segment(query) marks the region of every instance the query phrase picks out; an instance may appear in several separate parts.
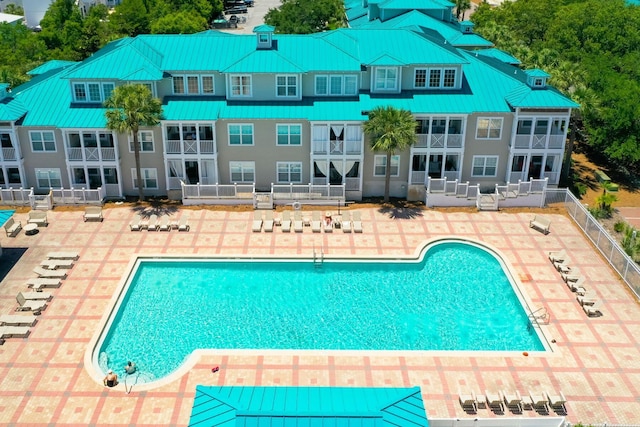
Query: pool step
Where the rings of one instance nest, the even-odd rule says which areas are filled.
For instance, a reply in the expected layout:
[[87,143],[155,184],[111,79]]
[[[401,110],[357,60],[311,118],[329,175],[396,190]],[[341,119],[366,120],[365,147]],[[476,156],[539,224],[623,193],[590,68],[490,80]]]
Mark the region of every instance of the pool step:
[[313,252],[313,262],[315,267],[318,268],[322,266],[324,259],[324,253],[322,249],[320,251],[319,257],[314,247]]

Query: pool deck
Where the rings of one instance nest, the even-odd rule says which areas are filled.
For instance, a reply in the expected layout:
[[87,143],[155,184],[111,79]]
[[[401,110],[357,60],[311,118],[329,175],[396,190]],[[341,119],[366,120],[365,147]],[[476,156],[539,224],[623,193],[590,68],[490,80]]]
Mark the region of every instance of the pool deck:
[[[567,419],[573,423],[640,424],[640,305],[567,216],[549,214],[552,232],[547,236],[528,227],[532,213],[420,211],[395,213],[361,208],[364,233],[314,233],[306,226],[303,233],[284,233],[276,226],[273,233],[251,232],[252,212],[193,210],[175,212],[173,216],[189,215],[190,232],[131,232],[128,225],[134,213],[129,207],[104,209],[104,222],[82,222],[82,212],[48,211],[49,225],[30,237],[22,231],[13,239],[0,234],[0,242],[4,250],[0,262],[6,262],[20,247],[26,251],[0,284],[0,314],[14,314],[16,293],[27,290],[26,280],[35,276],[32,270],[51,251],[77,251],[81,255],[60,288],[49,290],[54,296],[27,338],[9,338],[0,348],[0,425],[188,425],[196,385],[257,386],[278,385],[380,387],[421,387],[428,417],[434,418],[546,417],[526,409],[522,415],[496,415],[488,409],[479,409],[477,414],[465,414],[458,401],[458,391],[475,391],[563,392],[567,399]],[[91,377],[84,365],[85,353],[133,256],[140,254],[178,254],[312,256],[314,248],[322,247],[326,256],[413,256],[424,241],[441,236],[467,237],[490,245],[506,256],[534,307],[544,307],[550,312],[549,336],[557,341],[556,351],[550,355],[432,354],[412,356],[389,354],[301,352],[272,353],[248,352],[225,353],[203,356],[187,374],[157,389],[124,393],[123,388],[107,389]],[[588,279],[587,288],[594,289],[604,304],[604,317],[588,318],[547,258],[547,252],[565,248],[573,262]],[[26,214],[13,215],[26,225]],[[221,367],[217,373],[210,372],[213,366]]]

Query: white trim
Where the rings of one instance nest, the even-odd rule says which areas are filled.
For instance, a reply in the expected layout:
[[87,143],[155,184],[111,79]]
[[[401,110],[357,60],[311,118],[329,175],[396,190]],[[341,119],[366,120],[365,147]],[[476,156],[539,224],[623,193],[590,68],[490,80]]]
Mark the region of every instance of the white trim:
[[[472,157],[471,174],[472,177],[495,177],[497,176],[499,161],[499,156],[495,155],[476,155]],[[482,164],[483,172],[482,174],[475,174],[474,170],[476,166],[476,160],[482,160]],[[487,174],[486,171],[488,167],[493,167],[496,169],[492,175]],[[495,159],[495,166],[488,166],[486,161]]]
[[[276,74],[275,77],[275,97],[277,98],[298,99],[300,96],[300,86],[299,84],[300,80],[298,75],[294,74]],[[282,86],[278,82],[278,78],[284,78],[285,82]],[[295,94],[292,95],[288,94],[290,88],[295,88]],[[284,88],[286,93],[282,95],[278,93],[280,88]],[[289,84],[289,78],[295,78],[295,83],[292,85]]]
[[[228,94],[228,98],[249,98],[253,96],[252,91],[252,75],[248,74],[230,74],[229,77]],[[240,79],[236,85],[240,93],[234,94],[234,79]],[[243,80],[246,79],[245,78],[249,80],[246,84]]]
[[[280,161],[276,163],[276,176],[278,184],[294,183],[294,184],[298,183],[302,183],[302,162],[294,161]],[[287,166],[287,170],[288,180],[280,180],[280,167],[285,165]],[[297,166],[299,169],[299,180],[292,180],[291,178],[292,172],[291,168]]]
[[[236,147],[239,146],[255,146],[255,136],[254,125],[251,123],[228,123],[227,126],[228,142],[228,146]],[[238,134],[240,138],[240,142],[237,144],[231,144],[231,137],[232,135],[230,130],[231,126],[239,126],[240,133]],[[243,131],[242,133],[243,128],[248,126],[251,128],[251,144],[243,144],[242,141]]]
[[[229,161],[229,177],[231,183],[252,183],[256,182],[256,176],[255,161]],[[234,180],[233,178],[234,168],[240,167],[241,180]],[[246,180],[245,174],[253,173],[253,180]]]
[[[382,155],[375,155],[373,165],[373,177],[385,177],[386,173],[386,166],[387,168],[386,161],[387,155],[386,154]],[[391,177],[400,177],[400,155],[391,155],[391,168],[397,161],[397,167],[396,165],[397,170],[395,174],[394,174],[392,169]],[[376,174],[376,167],[385,167],[385,172],[381,174]],[[379,158],[384,160],[383,164],[378,165]]]
[[[138,139],[140,146],[140,153],[154,153],[155,149],[154,132],[151,130],[140,130],[138,133]],[[151,150],[144,150],[142,135],[144,134],[150,134],[151,138],[150,139],[151,146]],[[130,153],[134,153],[133,139],[129,133],[128,135],[128,144]]]
[[[29,130],[30,147],[32,153],[52,153],[57,152],[57,144],[55,136],[55,131],[51,130]],[[53,137],[54,150],[47,150],[45,145],[44,134],[50,132]],[[43,146],[43,150],[35,150],[33,146],[33,134],[40,134],[42,146]]]
[[[158,182],[158,175],[157,168],[141,168],[141,173],[143,178],[144,184],[144,189],[159,189]],[[137,177],[136,168],[131,168],[132,180],[132,187],[137,190],[138,186],[136,184]],[[146,186],[149,179],[155,179],[156,183],[155,187]],[[149,172],[153,172],[155,178],[149,176],[144,176]]]
[[[62,188],[62,183],[61,168],[34,168],[34,172],[36,180],[36,185],[38,189]],[[41,186],[40,183],[39,173],[47,173],[48,184],[45,186]],[[53,185],[51,181],[52,180],[51,175],[53,173],[57,173],[57,178],[60,182],[56,185]]]
[[[502,131],[504,124],[504,117],[478,117],[476,123],[476,139],[481,140],[500,140],[502,137]],[[480,124],[482,120],[486,120],[488,126],[485,128],[487,132],[487,136],[479,136]],[[498,137],[491,137],[491,132],[497,128],[491,125],[495,121],[499,121],[500,125],[498,129],[499,133]]]
[[[298,123],[276,123],[276,146],[285,147],[291,146],[298,147],[302,145],[302,124]],[[279,132],[279,127],[287,127],[287,144],[279,144],[279,138],[281,134]],[[296,135],[299,137],[299,143],[295,144],[291,144],[291,139],[292,135],[291,130],[292,127],[298,127],[300,132]]]

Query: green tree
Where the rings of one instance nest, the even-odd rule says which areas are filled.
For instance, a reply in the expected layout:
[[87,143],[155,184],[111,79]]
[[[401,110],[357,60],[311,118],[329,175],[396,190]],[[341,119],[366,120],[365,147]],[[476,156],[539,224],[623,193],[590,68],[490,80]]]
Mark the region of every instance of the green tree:
[[9,3],[5,8],[4,13],[16,15],[20,16],[24,16],[24,10],[22,7],[12,3]]
[[139,201],[144,200],[144,194],[140,158],[140,146],[138,135],[140,127],[145,126],[154,126],[158,124],[162,113],[161,101],[153,97],[151,91],[144,85],[136,84],[134,85],[125,85],[116,87],[109,98],[105,103],[105,107],[109,109],[105,113],[107,121],[107,128],[122,133],[126,133],[131,135],[133,140]]
[[391,159],[393,154],[403,151],[410,147],[416,140],[416,122],[410,111],[395,108],[391,106],[385,107],[377,107],[369,113],[369,118],[363,125],[364,132],[370,137],[370,145],[373,151],[382,152],[386,153],[385,183],[384,202],[389,201],[391,169]]
[[77,59],[73,53],[75,52],[81,37],[82,29],[82,15],[74,0],[55,0],[50,6],[40,23],[42,30],[38,35],[45,43],[49,49],[54,51],[58,59]]
[[471,1],[469,0],[455,0],[456,14],[456,20],[460,20],[461,14],[464,21],[464,15],[466,11],[471,9]]
[[345,26],[346,19],[345,15],[344,4],[342,0],[316,0],[312,2],[305,0],[284,0],[278,9],[270,9],[265,16],[265,23],[275,27],[277,33],[296,34],[304,34],[315,33],[338,28]]
[[183,11],[175,13],[169,14],[151,23],[151,34],[190,34],[200,32],[207,29],[207,20],[203,17],[192,11]]
[[110,28],[114,33],[126,36],[136,36],[140,34],[148,34],[150,31],[150,19],[148,10],[143,0],[125,0],[118,5],[110,16]]
[[48,59],[48,53],[46,45],[40,39],[37,34],[32,31],[24,25],[14,25],[3,22],[0,26],[0,81],[7,83],[14,87],[26,82],[29,78],[26,74],[27,71],[36,67]]
[[88,14],[83,22],[82,34],[81,41],[78,48],[82,58],[86,58],[104,46],[112,37],[109,30],[108,17],[109,19],[109,11],[105,4],[99,4],[90,8]]

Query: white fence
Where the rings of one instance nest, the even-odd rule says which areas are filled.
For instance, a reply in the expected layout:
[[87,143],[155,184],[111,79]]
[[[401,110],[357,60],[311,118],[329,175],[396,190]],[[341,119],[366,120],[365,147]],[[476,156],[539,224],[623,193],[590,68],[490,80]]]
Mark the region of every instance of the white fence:
[[324,184],[320,185],[310,184],[289,184],[285,185],[277,184],[271,184],[271,192],[274,203],[278,204],[296,202],[317,202],[321,203],[327,201],[336,201],[345,202],[346,185],[336,185]]
[[571,192],[566,189],[548,189],[546,193],[545,204],[559,203],[563,203],[568,213],[577,225],[581,228],[584,233],[593,243],[609,263],[619,274],[635,295],[640,299],[640,268],[636,262],[624,252],[621,247],[589,212],[586,208]]
[[204,205],[211,204],[230,205],[253,204],[253,195],[255,191],[255,184],[230,184],[226,185],[216,184],[209,184],[205,185],[199,184],[186,184],[181,181],[182,195],[182,201],[184,205]]
[[104,189],[101,187],[97,189],[87,189],[83,188],[79,189],[66,189],[62,188],[56,189],[51,188],[48,194],[42,195],[35,194],[33,188],[27,189],[22,188],[16,189],[0,189],[0,202],[4,205],[25,206],[29,206],[34,209],[50,209],[55,205],[72,205],[101,204],[106,195]]

